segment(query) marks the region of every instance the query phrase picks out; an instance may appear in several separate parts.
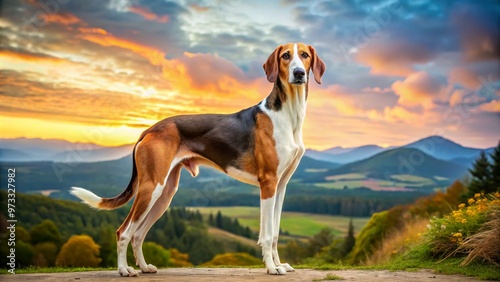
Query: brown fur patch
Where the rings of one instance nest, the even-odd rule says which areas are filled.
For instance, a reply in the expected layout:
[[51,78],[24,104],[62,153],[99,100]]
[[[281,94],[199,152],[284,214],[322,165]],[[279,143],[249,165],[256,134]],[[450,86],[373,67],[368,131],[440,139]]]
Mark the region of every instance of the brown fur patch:
[[130,213],[132,214],[130,220],[137,221],[145,211],[149,205],[154,190],[158,184],[163,185],[168,172],[174,158],[177,153],[180,142],[180,138],[177,130],[174,124],[168,124],[160,131],[151,131],[146,134],[137,148],[136,159],[139,185],[136,197]]
[[275,148],[276,144],[273,135],[273,125],[271,120],[265,113],[259,113],[256,117],[255,140],[255,152],[254,150],[256,173],[260,184],[261,194],[261,199],[267,199],[275,195],[278,180],[277,177],[278,160],[277,153]]

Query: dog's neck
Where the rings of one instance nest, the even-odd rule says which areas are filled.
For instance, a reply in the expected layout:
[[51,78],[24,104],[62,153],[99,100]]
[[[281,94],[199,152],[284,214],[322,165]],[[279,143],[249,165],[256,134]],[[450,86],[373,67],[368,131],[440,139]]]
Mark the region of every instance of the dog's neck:
[[275,83],[271,92],[264,101],[266,109],[277,114],[281,114],[289,121],[290,121],[294,131],[299,127],[301,127],[305,116],[308,92],[308,83],[300,85],[294,85],[287,83],[283,83],[279,77]]

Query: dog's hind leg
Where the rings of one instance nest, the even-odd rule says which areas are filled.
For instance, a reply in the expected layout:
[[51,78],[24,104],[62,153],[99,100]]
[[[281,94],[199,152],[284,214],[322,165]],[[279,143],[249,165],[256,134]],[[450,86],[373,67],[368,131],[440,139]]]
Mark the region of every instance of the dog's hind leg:
[[155,185],[151,182],[146,183],[140,183],[139,186],[138,192],[135,199],[131,209],[127,217],[123,223],[120,227],[116,232],[117,236],[117,244],[118,266],[118,273],[122,276],[137,276],[138,272],[132,267],[128,266],[127,259],[127,248],[132,236],[140,224],[140,218],[137,218],[137,211],[143,206],[139,203],[149,202],[151,200],[151,196],[152,192],[146,193],[143,191],[151,191],[155,189]]
[[127,247],[132,237],[141,226],[155,204],[163,193],[164,189],[167,185],[168,178],[171,172],[178,164],[175,159],[180,141],[176,133],[175,128],[168,128],[163,131],[164,135],[156,133],[148,133],[136,147],[135,162],[136,160],[138,179],[138,187],[134,202],[127,218],[117,231],[118,272],[122,276],[136,276],[139,274],[133,268],[128,266],[127,261]]
[[180,173],[182,165],[176,165],[174,169],[169,174],[166,185],[161,195],[150,210],[149,212],[144,218],[140,225],[131,238],[131,243],[136,261],[136,263],[140,268],[143,273],[156,273],[157,269],[154,265],[146,263],[142,249],[142,245],[146,235],[152,226],[164,213],[168,208],[178,188]]

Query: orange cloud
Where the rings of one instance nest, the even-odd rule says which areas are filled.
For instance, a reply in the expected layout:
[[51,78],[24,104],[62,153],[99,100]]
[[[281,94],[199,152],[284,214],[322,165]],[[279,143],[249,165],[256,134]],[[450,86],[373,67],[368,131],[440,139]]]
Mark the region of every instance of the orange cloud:
[[434,108],[434,101],[437,100],[443,99],[446,93],[445,85],[425,72],[421,71],[410,75],[403,81],[397,81],[392,84],[392,88],[399,97],[398,104],[411,107],[420,106],[426,109]]
[[83,33],[89,33],[105,35],[107,34],[107,31],[103,29],[99,28],[93,28],[81,27],[77,29]]
[[480,110],[488,112],[500,113],[500,101],[498,100],[494,100],[490,102],[482,105],[479,108]]
[[66,60],[55,57],[47,55],[34,53],[22,52],[17,52],[9,50],[0,50],[0,57],[2,57],[8,59],[15,59],[32,62],[51,63],[61,63],[65,61]]
[[149,60],[152,64],[157,65],[161,64],[165,61],[164,58],[165,54],[157,49],[131,41],[121,38],[115,36],[106,32],[105,30],[92,28],[93,29],[83,29],[81,30],[83,33],[79,35],[79,37],[91,42],[93,42],[106,47],[110,46],[114,46],[130,50]]
[[128,10],[133,13],[137,14],[148,20],[162,23],[166,23],[170,20],[169,19],[168,15],[165,15],[159,16],[154,13],[148,9],[148,8],[136,5],[131,5]]
[[48,13],[46,14],[45,15],[45,20],[46,22],[63,24],[64,25],[69,25],[82,22],[80,19],[72,14],[68,13]]
[[432,58],[433,54],[423,46],[404,41],[398,41],[382,42],[374,41],[368,46],[359,50],[355,57],[357,61],[371,67],[370,74],[385,75],[406,76],[414,72],[413,64],[426,62]]

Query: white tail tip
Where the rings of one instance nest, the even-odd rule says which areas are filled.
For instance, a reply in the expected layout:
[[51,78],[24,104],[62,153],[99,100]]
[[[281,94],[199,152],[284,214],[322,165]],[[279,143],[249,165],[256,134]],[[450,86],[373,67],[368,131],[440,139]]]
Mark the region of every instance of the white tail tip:
[[99,208],[99,204],[101,203],[102,198],[87,190],[82,188],[76,187],[72,187],[70,193],[75,196],[82,200],[82,202],[94,208]]

